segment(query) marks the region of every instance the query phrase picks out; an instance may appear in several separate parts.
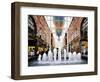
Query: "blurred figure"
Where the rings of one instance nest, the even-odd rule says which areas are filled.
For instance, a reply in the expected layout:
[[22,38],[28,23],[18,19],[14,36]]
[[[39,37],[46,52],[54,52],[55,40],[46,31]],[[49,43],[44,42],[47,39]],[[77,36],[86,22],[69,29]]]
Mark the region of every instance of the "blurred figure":
[[35,54],[34,48],[31,48],[30,51],[30,56],[34,56]]

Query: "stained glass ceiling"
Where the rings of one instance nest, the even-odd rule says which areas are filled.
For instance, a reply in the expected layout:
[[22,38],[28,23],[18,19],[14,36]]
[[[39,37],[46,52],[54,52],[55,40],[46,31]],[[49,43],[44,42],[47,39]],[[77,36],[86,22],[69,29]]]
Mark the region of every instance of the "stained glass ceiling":
[[[58,16],[55,16],[56,19],[56,22],[57,20],[62,22],[62,21],[61,21],[62,19],[65,19],[63,20],[64,25],[63,25],[63,30],[67,31],[68,28],[71,22],[73,17],[67,16],[66,17],[65,16],[59,16],[59,18],[57,18]],[[54,33],[55,32],[55,28],[56,28],[53,20],[54,20],[54,16],[45,16],[45,19],[46,19],[48,26],[51,30]],[[60,19],[61,19],[61,20]]]
[[[71,22],[73,18],[73,17],[68,16],[64,17],[61,16],[60,19],[64,19],[63,20],[63,27],[61,28],[63,28],[60,36],[57,35],[57,31],[60,32],[58,31],[60,30],[56,30],[56,25],[54,23],[54,16],[45,16],[45,18],[47,22],[48,26],[53,34],[55,41],[54,39],[55,43],[55,47],[59,48],[63,47],[63,41],[66,31],[67,33],[67,29],[68,29]],[[57,19],[59,22],[59,17]],[[60,20],[60,21],[61,21],[62,20]]]

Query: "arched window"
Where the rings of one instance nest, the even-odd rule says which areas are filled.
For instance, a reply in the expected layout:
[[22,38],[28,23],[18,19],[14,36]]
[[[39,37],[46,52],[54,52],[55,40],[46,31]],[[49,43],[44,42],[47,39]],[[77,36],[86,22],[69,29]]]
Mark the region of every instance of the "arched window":
[[87,40],[88,36],[88,19],[86,18],[84,18],[81,25],[81,38],[85,40]]
[[83,58],[87,59],[88,57],[88,18],[84,18],[82,21],[80,31],[81,35],[80,33],[81,37],[80,44],[81,49],[82,57]]

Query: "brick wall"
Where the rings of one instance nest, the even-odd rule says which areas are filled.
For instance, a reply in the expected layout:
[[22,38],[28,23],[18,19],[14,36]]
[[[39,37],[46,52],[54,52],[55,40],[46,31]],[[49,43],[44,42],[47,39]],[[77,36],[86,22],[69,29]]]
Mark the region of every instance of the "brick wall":
[[51,32],[44,17],[45,16],[33,16],[35,20],[37,28],[37,36],[40,36],[41,34],[41,38],[45,43],[46,41],[47,45],[51,46]]
[[72,21],[68,29],[67,34],[67,43],[69,43],[70,42],[78,36],[80,37],[80,26],[83,18],[81,17],[74,17],[72,20]]
[[67,31],[67,44],[71,44],[71,49],[72,51],[76,51],[79,52],[80,50],[80,44],[79,46],[80,40],[80,30],[81,24],[83,17],[73,17],[72,21]]

